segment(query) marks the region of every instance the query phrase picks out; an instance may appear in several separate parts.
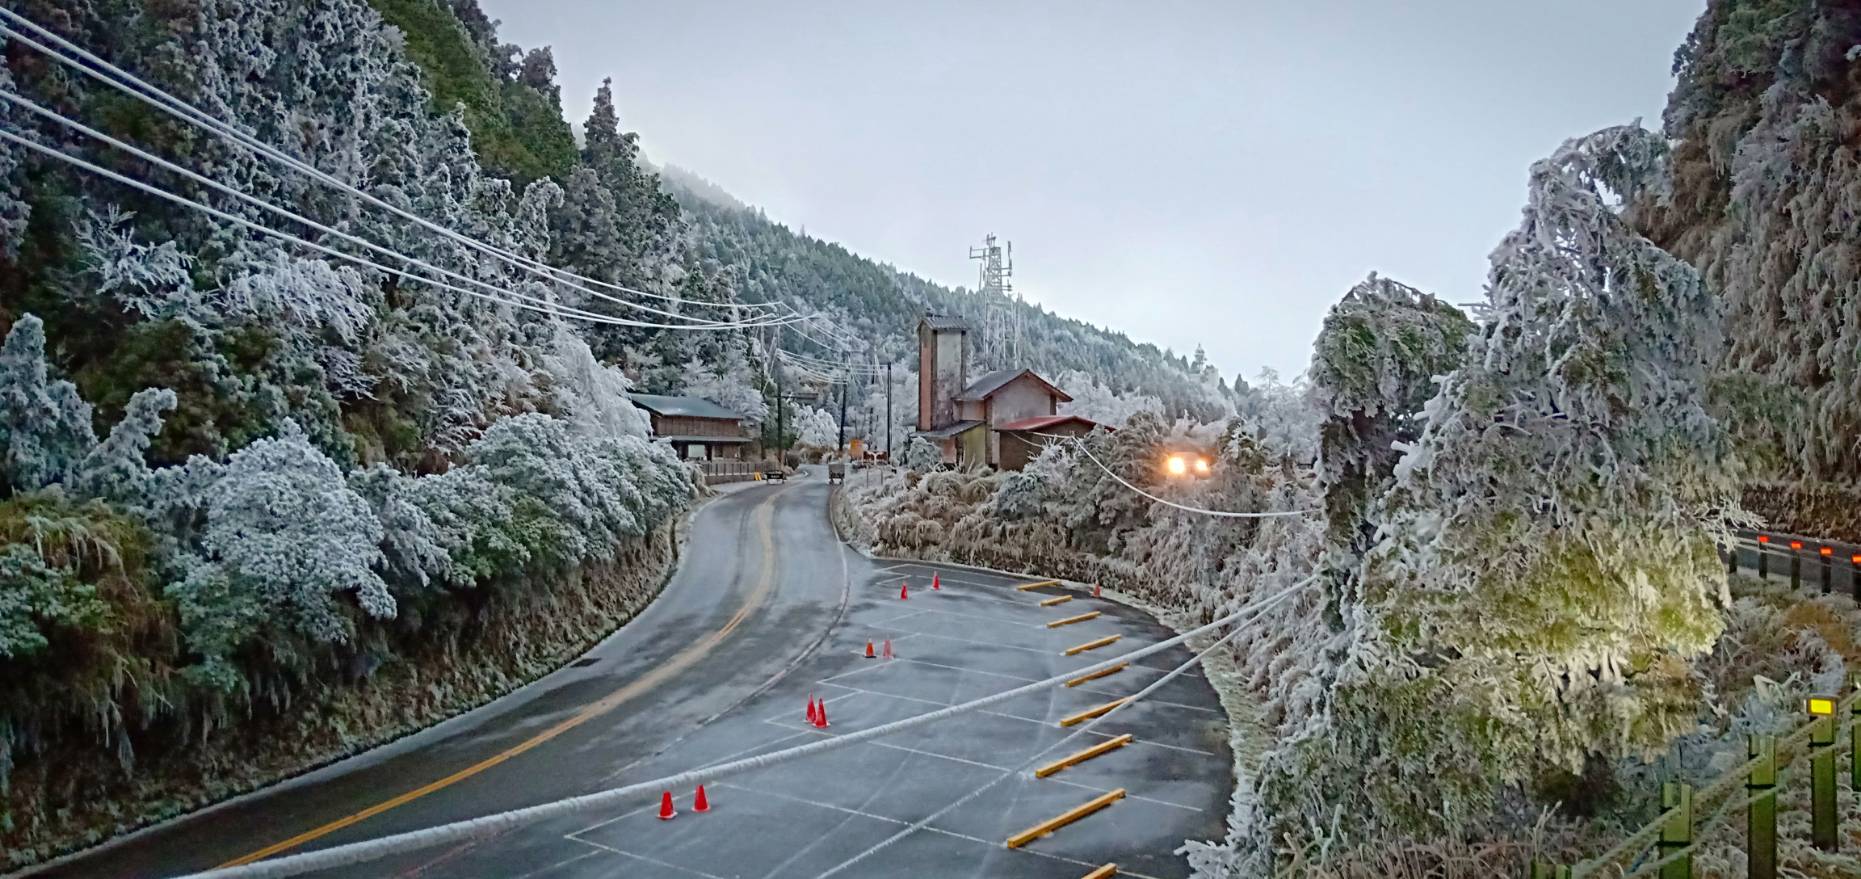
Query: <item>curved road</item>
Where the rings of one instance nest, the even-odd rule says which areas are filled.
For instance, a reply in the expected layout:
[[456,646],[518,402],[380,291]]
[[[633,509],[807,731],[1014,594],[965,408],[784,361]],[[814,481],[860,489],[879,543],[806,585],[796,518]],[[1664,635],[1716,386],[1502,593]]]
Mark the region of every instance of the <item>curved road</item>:
[[816,480],[738,488],[712,500],[697,512],[680,567],[657,601],[580,660],[498,701],[417,734],[312,773],[142,831],[28,875],[51,877],[168,877],[244,859],[361,840],[594,790],[717,718],[792,668],[838,619],[850,584],[867,575],[870,563],[838,542],[825,516],[827,484]]
[[[359,841],[638,782],[835,736],[1078,670],[1172,634],[1144,613],[1057,583],[953,567],[869,561],[841,544],[827,521],[828,486],[817,477],[792,483],[736,485],[698,510],[677,575],[648,610],[573,664],[476,711],[344,762],[128,837],[40,871],[43,876],[160,877]],[[1078,733],[1061,720],[1135,692],[1191,659],[1179,644],[1101,676],[1035,692],[887,738],[713,779],[710,814],[692,814],[692,790],[673,791],[680,817],[657,822],[653,801],[615,811],[581,812],[455,846],[440,846],[315,876],[320,877],[599,879],[612,876],[787,879],[903,875],[1072,879],[1111,861],[1123,876],[1175,879],[1189,872],[1174,850],[1186,839],[1220,838],[1234,781],[1226,718],[1209,683],[1195,669],[1160,684],[1151,696]],[[1103,813],[1017,849],[1003,847],[1005,837],[1094,799],[1123,794]],[[1047,777],[1016,770],[1097,744],[1100,755]],[[804,723],[802,706],[815,695],[830,706],[830,728]],[[896,659],[865,659],[868,641],[895,647]]]

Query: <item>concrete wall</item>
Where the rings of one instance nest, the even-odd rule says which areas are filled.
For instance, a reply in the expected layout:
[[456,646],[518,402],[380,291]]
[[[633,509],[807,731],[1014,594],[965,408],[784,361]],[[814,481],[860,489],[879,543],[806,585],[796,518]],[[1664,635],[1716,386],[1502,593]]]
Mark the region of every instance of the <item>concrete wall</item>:
[[1042,383],[1027,375],[1023,375],[1010,382],[997,391],[988,401],[988,421],[990,428],[1025,418],[1048,416],[1056,414],[1057,401]]
[[919,342],[919,387],[918,430],[931,430],[960,420],[953,397],[966,386],[966,367],[965,332],[955,330],[936,332],[921,323],[918,328]]

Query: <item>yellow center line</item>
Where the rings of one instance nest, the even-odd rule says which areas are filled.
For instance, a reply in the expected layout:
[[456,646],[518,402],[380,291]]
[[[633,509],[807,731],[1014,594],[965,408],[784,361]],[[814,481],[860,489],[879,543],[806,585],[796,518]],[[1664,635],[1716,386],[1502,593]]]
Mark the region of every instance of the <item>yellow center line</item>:
[[655,687],[700,660],[731,635],[748,616],[761,605],[774,582],[774,544],[770,523],[772,506],[776,496],[787,490],[786,486],[774,492],[756,510],[764,561],[761,577],[741,608],[719,629],[701,641],[678,652],[668,661],[554,725],[507,749],[449,775],[313,829],[220,864],[216,869],[253,863],[318,839],[472,777],[537,747]]

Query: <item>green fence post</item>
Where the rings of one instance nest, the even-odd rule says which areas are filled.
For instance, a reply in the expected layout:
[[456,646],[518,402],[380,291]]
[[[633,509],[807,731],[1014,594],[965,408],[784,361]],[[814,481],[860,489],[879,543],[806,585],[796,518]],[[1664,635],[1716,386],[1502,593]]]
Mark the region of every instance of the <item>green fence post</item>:
[[[1850,731],[1851,749],[1851,789],[1861,796],[1861,700],[1857,700],[1851,707],[1851,727]],[[1861,686],[1861,679],[1858,678],[1856,686]]]
[[1818,551],[1821,563],[1821,593],[1827,595],[1832,593],[1832,572],[1833,566],[1832,555],[1833,551],[1832,547],[1822,546]]
[[[1673,812],[1662,826],[1657,850],[1663,860],[1673,855],[1676,851],[1688,848],[1693,843],[1692,790],[1689,784],[1669,782],[1663,785],[1662,800],[1662,813]],[[1660,872],[1661,879],[1692,879],[1692,858],[1690,853],[1681,856],[1663,866]]]
[[[1777,807],[1775,794],[1756,799],[1750,804],[1748,816],[1748,876],[1752,879],[1775,879],[1777,859]],[[1763,793],[1774,791],[1776,784],[1775,735],[1748,735],[1748,757],[1758,762],[1751,770],[1745,787],[1754,799]]]
[[1798,540],[1791,540],[1789,544],[1791,550],[1790,563],[1791,589],[1801,589],[1801,552],[1803,544]]
[[1757,538],[1758,543],[1757,558],[1757,566],[1759,579],[1768,579],[1769,569],[1768,555],[1769,545],[1769,536],[1760,534]]
[[1812,844],[1821,851],[1834,852],[1838,851],[1835,758],[1836,730],[1834,712],[1836,699],[1823,697],[1813,697],[1808,700],[1808,711],[1815,718],[1811,723],[1812,825]]

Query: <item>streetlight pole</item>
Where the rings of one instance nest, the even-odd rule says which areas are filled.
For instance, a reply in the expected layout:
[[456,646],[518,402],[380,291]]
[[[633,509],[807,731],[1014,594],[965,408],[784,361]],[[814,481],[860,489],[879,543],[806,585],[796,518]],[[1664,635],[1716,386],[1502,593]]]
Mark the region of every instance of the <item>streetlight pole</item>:
[[893,459],[892,448],[893,397],[892,362],[888,361],[886,365],[886,452],[888,465]]

